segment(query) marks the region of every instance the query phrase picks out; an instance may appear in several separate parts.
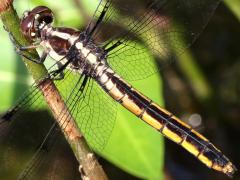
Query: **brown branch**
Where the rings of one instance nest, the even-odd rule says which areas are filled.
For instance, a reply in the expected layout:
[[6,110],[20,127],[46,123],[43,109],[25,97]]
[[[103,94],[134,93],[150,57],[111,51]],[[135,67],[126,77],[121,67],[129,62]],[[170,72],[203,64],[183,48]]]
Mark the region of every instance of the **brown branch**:
[[8,9],[9,9],[12,4],[13,0],[1,0],[0,3],[1,1],[0,6],[0,13],[7,10]]
[[[85,139],[77,127],[73,118],[54,83],[54,82],[49,79],[46,79],[48,72],[44,66],[44,65],[34,63],[24,58],[22,58],[27,67],[27,68],[32,75],[36,83],[39,84],[39,88],[43,95],[56,120],[61,128],[65,136],[73,151],[75,156],[80,164],[79,168],[81,175],[83,179],[98,180],[104,180],[108,178],[105,173],[87,144]],[[12,0],[0,0],[0,16],[3,23],[6,28],[14,37],[20,44],[25,45],[29,44],[22,34],[19,27],[19,19],[15,10],[12,5]],[[32,51],[30,56],[35,56],[32,58],[39,58],[36,51]],[[67,122],[67,124],[64,123]]]

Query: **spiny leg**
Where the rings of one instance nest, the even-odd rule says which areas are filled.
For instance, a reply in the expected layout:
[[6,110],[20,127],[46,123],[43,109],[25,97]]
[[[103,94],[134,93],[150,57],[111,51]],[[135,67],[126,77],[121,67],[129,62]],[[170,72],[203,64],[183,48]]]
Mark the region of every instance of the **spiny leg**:
[[[43,64],[48,54],[48,53],[45,49],[41,55],[40,58],[36,58],[38,59],[26,55],[25,53],[24,55],[24,51],[33,50],[31,49],[35,49],[40,46],[38,42],[34,44],[27,46],[21,46],[19,42],[15,39],[11,32],[9,32],[10,40],[11,40],[15,47],[16,52],[21,56],[22,56],[27,59],[34,62],[39,64]],[[60,62],[61,60],[56,63],[58,69],[49,73],[53,76],[51,78],[54,80],[62,80],[64,78],[64,74],[63,71],[65,68],[64,66],[62,69],[63,64]]]
[[57,68],[58,69],[50,72],[51,78],[51,79],[56,80],[60,80],[64,79],[65,74],[64,74],[63,70],[64,72],[64,68],[61,68],[65,65],[62,63],[61,64],[61,60],[56,62]]
[[40,57],[41,58],[33,58],[34,56],[33,54],[32,56],[30,52],[28,52],[28,56],[26,53],[23,52],[30,50],[35,49],[40,46],[38,42],[28,46],[22,46],[14,37],[10,31],[9,33],[10,39],[14,45],[15,47],[16,52],[21,56],[22,56],[27,59],[36,63],[41,64],[45,61],[46,58],[48,53],[45,50]]

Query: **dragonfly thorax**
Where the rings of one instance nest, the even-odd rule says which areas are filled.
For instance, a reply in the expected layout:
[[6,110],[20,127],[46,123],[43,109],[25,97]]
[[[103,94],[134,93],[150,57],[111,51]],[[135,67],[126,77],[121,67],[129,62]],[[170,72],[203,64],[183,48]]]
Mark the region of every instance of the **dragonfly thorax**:
[[71,61],[68,67],[69,68],[79,71],[80,73],[84,72],[91,76],[94,69],[100,64],[106,64],[106,54],[103,49],[94,44],[92,41],[87,39],[84,32],[82,33],[74,29],[61,27],[55,28],[46,26],[41,32],[41,42],[40,44],[52,59],[59,62],[59,63],[63,64],[67,61]]

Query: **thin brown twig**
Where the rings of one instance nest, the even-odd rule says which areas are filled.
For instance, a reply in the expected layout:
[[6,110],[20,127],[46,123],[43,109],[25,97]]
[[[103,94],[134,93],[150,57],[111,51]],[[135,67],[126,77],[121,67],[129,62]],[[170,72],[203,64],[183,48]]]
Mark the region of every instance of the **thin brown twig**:
[[1,1],[0,6],[0,13],[7,10],[8,9],[9,9],[13,2],[13,0],[1,0],[0,3]]

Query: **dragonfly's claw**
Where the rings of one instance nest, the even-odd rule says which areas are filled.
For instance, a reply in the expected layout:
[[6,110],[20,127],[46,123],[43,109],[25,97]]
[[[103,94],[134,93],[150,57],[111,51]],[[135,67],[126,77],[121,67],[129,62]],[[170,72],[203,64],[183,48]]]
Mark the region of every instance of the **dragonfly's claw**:
[[15,38],[11,32],[9,32],[9,36],[12,43],[14,44],[16,51],[19,51],[16,49],[19,49],[20,51],[21,48],[19,43]]
[[8,32],[9,32],[8,28],[4,25],[3,26],[4,30]]
[[9,36],[11,41],[14,45],[15,51],[18,53],[16,54],[22,55],[22,51],[24,51],[24,47],[23,49],[22,47],[18,41],[16,39],[11,32],[9,32]]

